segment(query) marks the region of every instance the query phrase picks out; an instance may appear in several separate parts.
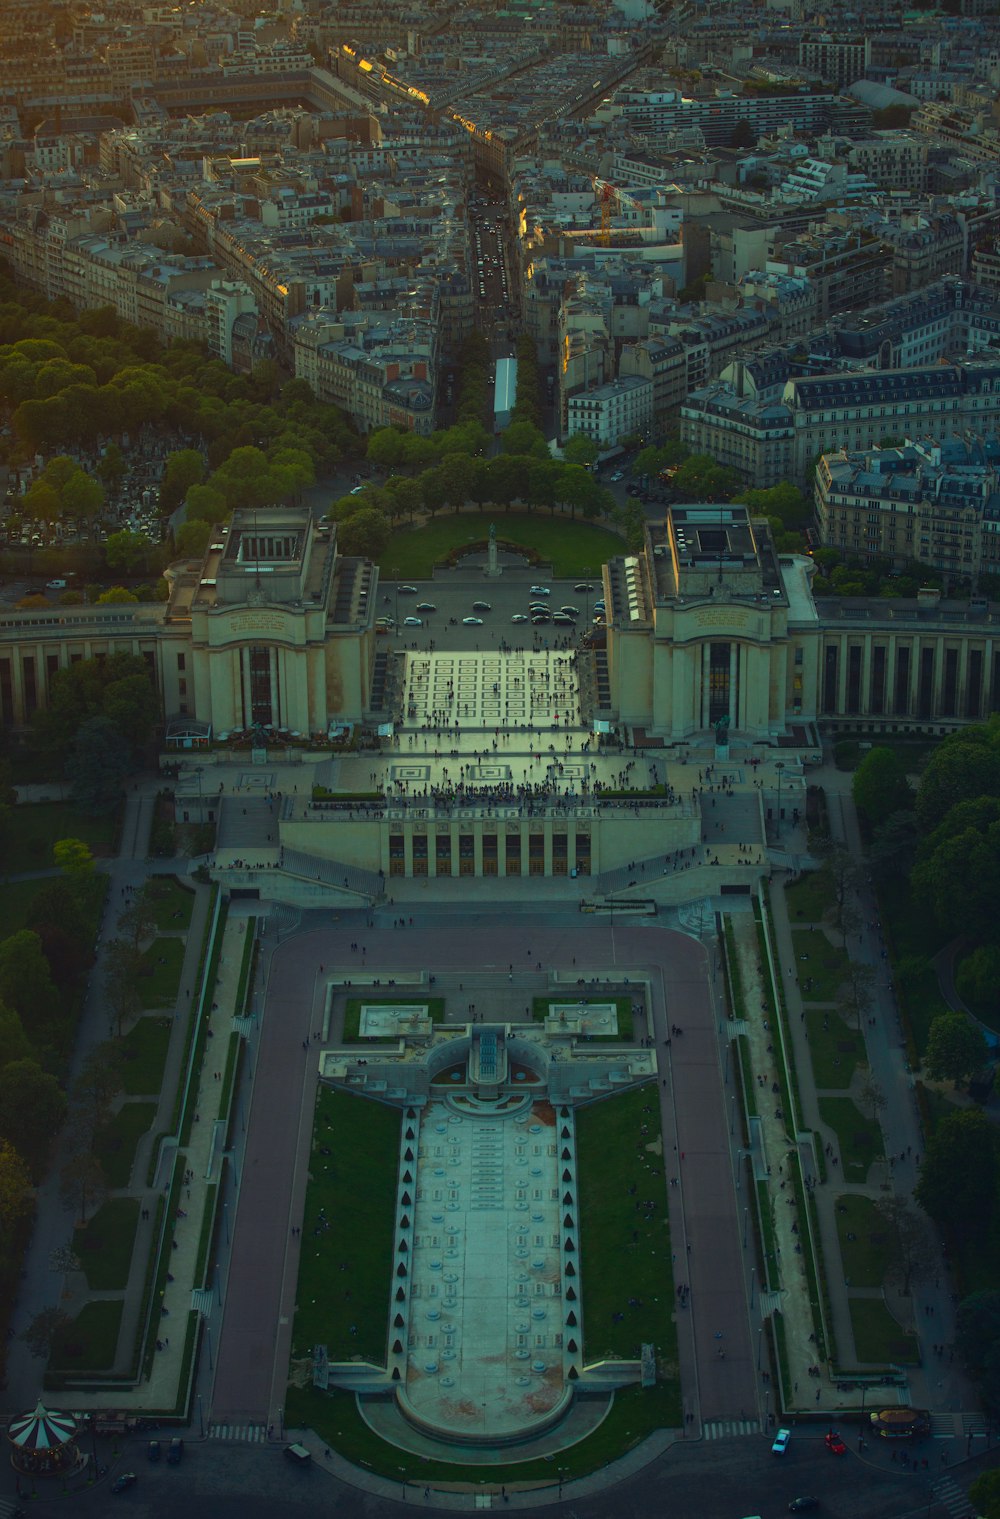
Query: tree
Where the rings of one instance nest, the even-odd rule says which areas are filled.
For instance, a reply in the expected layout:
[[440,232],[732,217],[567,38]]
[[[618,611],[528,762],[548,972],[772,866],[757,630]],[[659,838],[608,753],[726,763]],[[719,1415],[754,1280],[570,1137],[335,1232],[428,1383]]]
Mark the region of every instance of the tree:
[[110,570],[127,574],[133,574],[146,568],[154,548],[152,540],[145,534],[132,532],[126,529],[109,535],[105,547],[105,557]]
[[120,914],[117,921],[118,931],[133,953],[138,953],[143,943],[154,936],[157,926],[156,912],[148,882],[141,891],[134,895],[130,903]]
[[96,472],[99,478],[105,486],[115,491],[119,488],[126,472],[126,463],[121,450],[117,443],[111,442],[106,446],[98,463]]
[[404,455],[404,434],[394,426],[374,430],[369,437],[366,450],[368,460],[378,469],[390,469],[398,466],[402,463]]
[[159,507],[161,514],[168,515],[183,502],[191,486],[203,483],[207,466],[201,451],[196,449],[185,449],[170,454],[166,463],[160,488]]
[[24,928],[0,941],[0,1000],[17,1013],[29,1037],[35,1038],[37,1030],[45,1037],[61,1015],[61,1004],[38,933]]
[[989,724],[969,728],[942,741],[935,749],[921,777],[916,800],[916,812],[922,828],[926,833],[935,828],[956,803],[982,796],[1000,797],[1000,753],[996,747],[998,730],[995,720]]
[[108,717],[100,716],[87,720],[79,730],[66,766],[66,772],[75,798],[86,811],[95,814],[112,811],[120,799],[129,763],[127,742]]
[[217,524],[226,520],[230,512],[225,495],[213,485],[207,483],[191,486],[187,493],[186,500],[186,522],[202,521],[212,524]]
[[[1000,823],[999,819],[986,825],[960,827],[949,837],[944,837],[929,856],[918,861],[911,874],[911,884],[914,892],[929,901],[940,924],[949,933],[970,935],[983,939],[995,938],[998,931],[995,908],[1000,882]],[[981,798],[977,805],[995,806],[994,798]],[[964,806],[954,807],[950,816],[962,814]]]
[[21,1059],[28,1059],[32,1057],[32,1046],[28,1039],[19,1015],[16,1011],[0,1001],[0,1058],[4,1062]]
[[961,999],[977,1014],[995,1015],[1000,999],[1000,945],[981,945],[961,961],[955,978],[956,988]]
[[988,1048],[982,1030],[962,1011],[945,1011],[931,1021],[924,1058],[924,1071],[931,1080],[952,1080],[957,1088],[983,1069],[988,1057]]
[[11,1061],[0,1068],[0,1136],[10,1142],[25,1160],[36,1177],[41,1176],[52,1139],[62,1126],[66,1115],[67,1101],[55,1077],[43,1071],[36,1061],[28,1059]]
[[89,520],[99,515],[104,506],[106,498],[104,488],[100,482],[87,475],[83,470],[78,469],[67,481],[60,494],[61,509],[66,516],[79,521]]
[[70,877],[89,877],[94,871],[94,857],[89,847],[84,841],[74,838],[66,838],[55,842],[53,846],[54,864]]
[[373,508],[358,510],[338,527],[338,548],[343,555],[354,555],[376,560],[380,558],[389,541],[390,531],[388,520],[382,512]]
[[31,1196],[32,1190],[30,1176],[25,1162],[11,1143],[4,1139],[0,1139],[0,1229],[4,1232],[13,1231],[31,1212]]
[[543,435],[531,421],[512,421],[501,435],[501,444],[504,454],[531,455],[537,458],[549,457],[549,451]]
[[467,500],[472,483],[473,473],[473,462],[466,454],[452,453],[445,458],[439,467],[438,472],[445,498],[454,508],[457,513]]
[[120,604],[137,603],[139,599],[135,593],[123,586],[114,586],[103,592],[97,598],[97,604]]
[[875,829],[869,854],[870,862],[877,873],[882,877],[895,873],[908,876],[913,866],[916,855],[918,836],[916,816],[912,811],[894,813],[884,819]]
[[27,1329],[23,1331],[20,1337],[28,1347],[32,1355],[40,1359],[48,1359],[54,1343],[72,1324],[72,1318],[57,1306],[51,1306],[40,1311],[32,1320]]
[[122,940],[111,940],[106,947],[104,992],[106,1005],[111,1021],[109,1026],[120,1038],[125,1027],[141,1010],[141,996],[139,988],[140,955]]
[[124,676],[106,686],[102,703],[104,716],[112,722],[117,732],[129,745],[133,755],[150,740],[159,718],[159,698],[147,673]]
[[110,1040],[94,1047],[84,1060],[71,1088],[74,1121],[80,1133],[91,1136],[106,1123],[113,1103],[120,1093],[123,1085],[121,1070],[122,1059],[120,1047]]
[[907,777],[904,764],[893,750],[883,745],[871,749],[862,761],[853,777],[852,791],[855,804],[871,828],[893,814],[912,810],[913,796]]
[[985,1114],[976,1107],[947,1115],[937,1123],[928,1141],[915,1193],[916,1199],[947,1236],[953,1239],[963,1235],[975,1242],[986,1237],[992,1227],[997,1205],[997,1139]]
[[856,927],[859,920],[855,901],[861,878],[861,872],[857,861],[845,846],[832,840],[816,845],[816,851],[824,860],[824,865],[829,874],[834,905],[833,917],[834,925],[846,943],[847,937]]
[[84,1224],[90,1211],[100,1206],[107,1194],[107,1183],[101,1163],[93,1153],[81,1152],[71,1158],[60,1170],[60,1193],[63,1203],[68,1209],[79,1210],[79,1221]]
[[986,1409],[993,1416],[1000,1410],[1000,1291],[984,1290],[970,1295],[960,1303],[957,1311],[954,1344],[956,1351],[975,1382]]
[[881,1086],[869,1068],[862,1077],[858,1095],[862,1105],[870,1111],[872,1122],[876,1121],[880,1112],[884,1110],[887,1105],[887,1099]]
[[578,433],[569,438],[562,448],[563,460],[568,464],[580,465],[585,467],[594,463],[598,456],[598,448],[596,442],[586,434]]
[[890,1259],[889,1272],[905,1297],[911,1294],[913,1282],[927,1273],[933,1263],[934,1255],[926,1218],[915,1210],[904,1197],[890,1195],[876,1200],[875,1207],[889,1234]]
[[183,522],[177,531],[175,541],[176,551],[179,557],[202,558],[212,540],[212,525],[206,521],[191,520]]
[[978,1515],[983,1519],[1000,1519],[1000,1469],[981,1472],[969,1485],[969,1497]]
[[864,963],[852,960],[848,962],[847,974],[837,993],[837,1008],[843,1017],[860,1029],[871,1009],[875,979],[875,972],[873,967]]

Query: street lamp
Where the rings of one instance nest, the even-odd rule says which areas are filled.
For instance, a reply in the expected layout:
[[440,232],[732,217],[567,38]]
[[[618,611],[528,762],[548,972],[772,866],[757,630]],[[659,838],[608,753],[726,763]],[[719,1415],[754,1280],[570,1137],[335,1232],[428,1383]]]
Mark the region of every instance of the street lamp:
[[750,1309],[752,1313],[754,1305],[755,1291],[755,1265],[752,1264],[750,1278]]
[[226,1232],[226,1238],[227,1246],[231,1244],[230,1229],[228,1215],[228,1201],[224,1203],[224,1216]]
[[759,1372],[761,1368],[762,1345],[763,1325],[762,1323],[758,1329],[757,1369]]
[[781,788],[783,772],[786,764],[782,761],[777,761],[775,767],[777,774],[778,785],[777,788],[777,812],[776,823],[777,831],[780,835],[781,827]]
[[744,1250],[747,1246],[748,1240],[748,1229],[749,1207],[745,1205],[744,1214],[743,1239],[743,1244]]

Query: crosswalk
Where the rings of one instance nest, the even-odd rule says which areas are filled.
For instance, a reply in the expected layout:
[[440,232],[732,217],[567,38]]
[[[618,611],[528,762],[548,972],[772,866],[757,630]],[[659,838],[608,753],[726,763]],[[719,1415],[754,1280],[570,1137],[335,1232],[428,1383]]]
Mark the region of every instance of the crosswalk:
[[220,1424],[210,1423],[208,1431],[208,1438],[240,1443],[267,1443],[267,1425],[259,1424],[238,1425],[232,1424]]
[[953,1519],[969,1519],[977,1512],[965,1493],[951,1476],[945,1476],[931,1484],[936,1502],[946,1508]]
[[707,1421],[703,1426],[703,1437],[707,1440],[728,1438],[751,1435],[758,1435],[762,1432],[759,1420],[744,1419]]

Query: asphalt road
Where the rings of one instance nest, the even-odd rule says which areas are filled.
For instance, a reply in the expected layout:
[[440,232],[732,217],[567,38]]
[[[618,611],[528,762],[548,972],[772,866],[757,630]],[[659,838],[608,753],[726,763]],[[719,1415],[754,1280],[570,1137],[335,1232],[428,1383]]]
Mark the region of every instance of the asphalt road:
[[[682,1444],[623,1482],[583,1493],[581,1484],[566,1484],[560,1503],[555,1485],[537,1496],[515,1494],[507,1505],[497,1498],[492,1506],[525,1515],[549,1512],[575,1519],[659,1519],[739,1519],[750,1514],[779,1519],[792,1498],[808,1493],[822,1497],[821,1519],[947,1519],[948,1510],[936,1503],[927,1477],[875,1471],[853,1453],[839,1460],[826,1454],[819,1436],[795,1435],[786,1458],[771,1457],[768,1442],[759,1437]],[[299,1471],[283,1458],[279,1447],[189,1441],[183,1466],[147,1465],[143,1441],[127,1445],[113,1471],[135,1470],[138,1484],[121,1497],[110,1498],[107,1481],[68,1502],[61,1494],[40,1489],[39,1499],[29,1505],[30,1512],[48,1519],[72,1513],[74,1519],[103,1519],[111,1513],[142,1519],[272,1519],[335,1512],[342,1519],[388,1519],[414,1507],[428,1513],[473,1512],[477,1494],[424,1495],[420,1486],[409,1486],[405,1503],[342,1483],[318,1467]],[[13,1492],[8,1476],[4,1478],[3,1495]]]
[[[599,565],[594,575],[563,580],[548,579],[529,569],[507,568],[496,580],[466,567],[444,573],[429,581],[381,581],[378,614],[396,618],[398,630],[383,641],[406,648],[428,649],[433,641],[438,650],[480,650],[497,648],[502,642],[515,650],[574,645],[580,635],[591,627],[594,603],[603,594]],[[544,602],[555,613],[565,604],[579,609],[575,625],[550,622],[539,625],[511,622],[512,615],[528,615],[529,602]],[[485,538],[491,518],[470,518],[470,539]],[[402,625],[406,616],[421,617],[422,627],[409,628]],[[482,626],[465,626],[463,619],[472,615],[482,619]],[[531,585],[548,587],[550,595],[532,594]],[[490,610],[474,609],[474,601],[488,601]],[[399,587],[405,583],[416,587],[415,592],[402,592]],[[417,609],[422,601],[433,604],[433,611]],[[592,591],[577,592],[574,586],[587,583]],[[502,520],[498,522],[498,536],[502,536]]]

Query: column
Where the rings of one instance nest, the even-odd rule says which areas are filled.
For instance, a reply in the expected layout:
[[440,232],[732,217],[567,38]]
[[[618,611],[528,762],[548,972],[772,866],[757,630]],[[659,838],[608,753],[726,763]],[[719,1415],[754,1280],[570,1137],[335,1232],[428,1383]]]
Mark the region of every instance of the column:
[[246,645],[240,651],[242,674],[243,706],[243,720],[242,725],[246,730],[252,726],[252,703],[250,679],[250,645]]
[[870,715],[871,707],[872,662],[872,637],[870,633],[866,633],[863,637],[859,701],[861,715]]
[[908,704],[908,712],[911,717],[916,717],[918,710],[919,677],[920,655],[921,651],[919,635],[914,634],[910,641],[910,660]]
[[730,641],[729,679],[729,692],[728,713],[730,721],[730,727],[735,730],[744,726],[741,711],[742,705],[739,678],[739,656],[740,646],[737,641]]
[[943,635],[939,635],[935,640],[935,646],[931,707],[931,718],[937,718],[940,714],[943,689],[946,651],[945,646],[945,639]]
[[968,650],[968,640],[964,638],[960,642],[956,683],[955,710],[956,716],[965,717],[967,709]]
[[710,641],[706,639],[700,645],[702,661],[701,680],[701,708],[700,713],[696,714],[696,726],[701,729],[707,729],[709,725],[710,699],[710,670],[711,648]]
[[553,821],[551,816],[546,816],[543,823],[544,843],[544,874],[546,878],[551,878],[553,873]]
[[896,650],[896,633],[890,633],[887,640],[884,703],[884,715],[888,717],[895,714],[895,672]]
[[842,634],[839,639],[838,652],[837,690],[836,716],[843,716],[847,710],[848,668],[848,653],[849,647],[847,634]]
[[24,725],[26,721],[24,706],[23,670],[20,646],[16,643],[10,646],[10,659],[12,679],[12,695],[14,711],[14,723],[19,726]]
[[268,665],[271,711],[271,721],[274,726],[286,726],[282,718],[283,694],[279,678],[278,661],[278,650],[276,646],[269,646],[268,651]]

